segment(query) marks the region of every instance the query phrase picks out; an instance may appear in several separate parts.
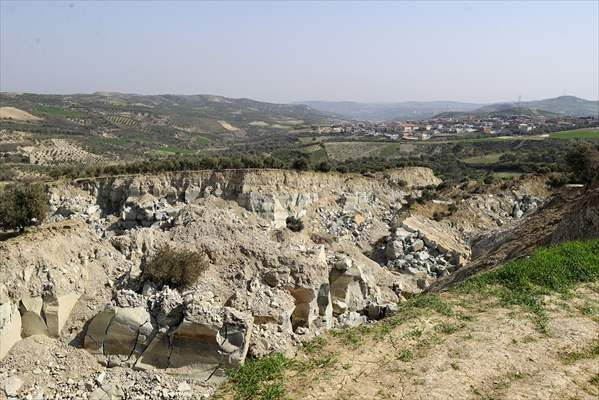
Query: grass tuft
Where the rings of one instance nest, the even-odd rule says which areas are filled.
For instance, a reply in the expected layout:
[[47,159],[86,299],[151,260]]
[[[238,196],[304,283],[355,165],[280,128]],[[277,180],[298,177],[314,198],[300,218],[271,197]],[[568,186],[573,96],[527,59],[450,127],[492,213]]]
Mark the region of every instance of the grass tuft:
[[284,372],[289,366],[291,362],[280,353],[277,353],[258,359],[247,360],[242,366],[227,371],[236,400],[256,399],[263,400],[274,400],[284,398],[285,394],[284,379]]
[[564,364],[573,364],[579,360],[588,359],[593,359],[599,357],[599,339],[595,339],[589,346],[577,351],[561,351],[559,354]]
[[403,349],[405,350],[401,350],[398,356],[399,360],[400,360],[404,362],[408,362],[413,360],[413,355],[412,351],[408,349]]

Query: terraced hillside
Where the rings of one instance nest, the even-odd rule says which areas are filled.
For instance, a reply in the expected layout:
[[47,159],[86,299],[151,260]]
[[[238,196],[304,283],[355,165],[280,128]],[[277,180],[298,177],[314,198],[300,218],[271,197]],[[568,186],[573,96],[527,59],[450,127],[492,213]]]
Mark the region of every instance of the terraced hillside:
[[69,138],[89,151],[115,159],[121,158],[142,157],[147,154],[154,154],[163,147],[180,148],[191,152],[214,146],[262,137],[273,137],[311,131],[318,125],[330,121],[332,117],[303,105],[274,104],[245,99],[235,99],[218,96],[202,95],[183,96],[171,95],[146,96],[117,93],[104,93],[65,95],[47,95],[0,93],[0,129],[11,132],[18,131],[35,133],[39,138]]

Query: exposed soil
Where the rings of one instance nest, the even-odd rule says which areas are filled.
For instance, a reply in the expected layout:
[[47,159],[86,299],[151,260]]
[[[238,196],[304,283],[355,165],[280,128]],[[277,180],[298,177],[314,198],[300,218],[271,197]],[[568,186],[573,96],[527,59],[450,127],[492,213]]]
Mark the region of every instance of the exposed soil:
[[27,112],[14,107],[0,107],[0,119],[10,119],[20,121],[38,121],[42,119]]
[[449,302],[460,304],[455,317],[447,317],[434,313],[425,314],[392,330],[383,338],[371,333],[358,333],[358,344],[347,344],[342,337],[327,337],[327,345],[318,352],[301,356],[303,360],[326,359],[333,354],[334,362],[304,372],[291,374],[287,380],[291,398],[304,399],[558,399],[596,399],[599,394],[599,367],[597,349],[599,345],[599,285],[580,287],[570,300],[556,297],[546,299],[549,317],[549,334],[539,333],[525,312],[519,308],[504,308],[490,300],[473,297],[457,298],[455,294],[445,293],[442,297]]

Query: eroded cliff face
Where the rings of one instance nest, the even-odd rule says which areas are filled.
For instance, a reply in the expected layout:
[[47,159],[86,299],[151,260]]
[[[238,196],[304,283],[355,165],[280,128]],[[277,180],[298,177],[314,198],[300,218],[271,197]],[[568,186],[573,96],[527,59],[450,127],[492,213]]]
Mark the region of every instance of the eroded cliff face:
[[[421,215],[404,216],[408,197],[419,198],[423,188],[441,183],[429,169],[414,167],[369,176],[271,170],[178,173],[119,177],[56,183],[47,190],[54,213],[38,231],[0,243],[0,330],[3,354],[16,364],[10,348],[39,335],[56,336],[60,342],[86,349],[102,365],[114,372],[114,385],[107,389],[105,383],[92,384],[88,391],[134,394],[134,390],[122,386],[122,371],[134,371],[141,380],[145,373],[165,373],[209,384],[222,382],[225,369],[241,364],[248,353],[257,356],[276,351],[293,354],[297,345],[332,327],[358,325],[384,316],[408,295],[421,292],[434,280],[452,273],[470,259],[470,247],[450,224],[435,222]],[[209,267],[192,287],[182,290],[152,284],[143,269],[159,248],[167,244],[176,248],[203,252],[209,259]],[[306,226],[300,233],[285,228],[288,216],[300,217]],[[48,390],[56,395],[67,389],[56,387]],[[27,376],[25,385],[32,384],[36,376]],[[210,389],[197,387],[197,393],[209,393]],[[74,364],[82,355],[72,352]]]
[[395,170],[367,177],[355,174],[346,174],[285,171],[286,170],[250,170],[200,171],[188,173],[176,173],[82,180],[54,187],[53,194],[59,197],[71,196],[80,189],[79,198],[89,195],[88,202],[99,206],[103,214],[121,213],[124,220],[132,226],[135,221],[145,224],[167,217],[156,210],[160,208],[160,199],[168,213],[169,207],[178,203],[189,203],[199,198],[212,196],[235,201],[243,207],[274,223],[278,227],[283,226],[285,218],[290,215],[301,215],[313,204],[321,200],[336,199],[341,193],[374,193],[390,202],[396,201],[410,190],[439,185],[441,182],[429,168],[412,167],[399,170]]

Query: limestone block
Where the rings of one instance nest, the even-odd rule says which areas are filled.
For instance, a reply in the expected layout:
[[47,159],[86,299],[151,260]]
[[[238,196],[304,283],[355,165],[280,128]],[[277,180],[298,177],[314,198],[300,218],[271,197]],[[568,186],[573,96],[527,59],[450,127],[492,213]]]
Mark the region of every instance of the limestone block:
[[66,294],[48,298],[44,300],[43,309],[49,336],[58,337],[70,314],[73,308],[81,295],[77,293]]
[[144,307],[132,307],[130,308],[116,308],[114,317],[109,324],[103,343],[104,349],[104,354],[119,355],[123,355],[127,356],[140,354],[144,350],[152,338],[154,329],[151,323],[151,317]]
[[17,304],[5,303],[0,305],[0,359],[2,359],[9,351],[21,338],[21,318]]
[[103,354],[103,345],[107,330],[111,322],[115,315],[115,310],[105,310],[96,315],[91,321],[87,328],[84,340],[84,348],[93,354]]
[[46,323],[42,317],[38,314],[30,311],[26,311],[21,315],[21,319],[22,329],[21,335],[23,338],[35,335],[48,335],[48,329]]

